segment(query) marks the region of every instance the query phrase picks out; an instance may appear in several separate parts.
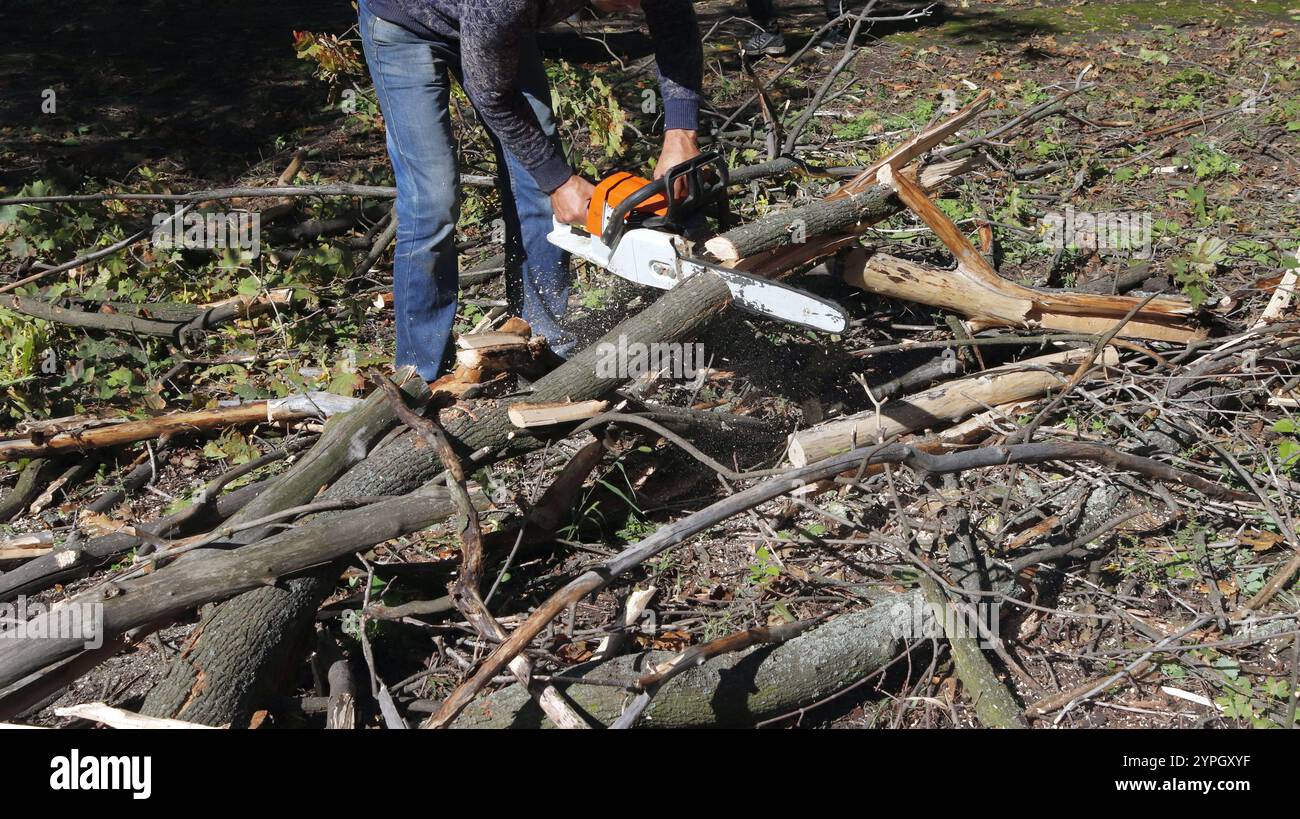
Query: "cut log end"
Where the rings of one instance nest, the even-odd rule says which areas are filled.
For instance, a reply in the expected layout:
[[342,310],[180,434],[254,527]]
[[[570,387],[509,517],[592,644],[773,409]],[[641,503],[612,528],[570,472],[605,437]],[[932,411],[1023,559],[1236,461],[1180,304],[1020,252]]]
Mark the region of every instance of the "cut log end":
[[516,427],[526,429],[551,426],[589,419],[605,411],[609,405],[609,401],[593,400],[566,403],[517,403],[510,406],[508,410],[509,421]]

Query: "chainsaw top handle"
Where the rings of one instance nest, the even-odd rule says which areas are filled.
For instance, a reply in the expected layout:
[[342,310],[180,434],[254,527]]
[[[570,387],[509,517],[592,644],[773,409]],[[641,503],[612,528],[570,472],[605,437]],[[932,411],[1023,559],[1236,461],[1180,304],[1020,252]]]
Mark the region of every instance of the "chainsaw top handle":
[[[729,180],[728,169],[716,151],[700,154],[671,168],[661,177],[645,185],[617,204],[611,213],[602,233],[601,240],[612,252],[629,226],[628,218],[635,210],[656,195],[661,196],[666,203],[662,214],[646,218],[639,226],[680,233],[690,217],[702,213],[710,206],[714,206],[720,228],[725,228],[728,215],[727,189]],[[679,202],[671,194],[680,178],[686,181],[687,193]]]

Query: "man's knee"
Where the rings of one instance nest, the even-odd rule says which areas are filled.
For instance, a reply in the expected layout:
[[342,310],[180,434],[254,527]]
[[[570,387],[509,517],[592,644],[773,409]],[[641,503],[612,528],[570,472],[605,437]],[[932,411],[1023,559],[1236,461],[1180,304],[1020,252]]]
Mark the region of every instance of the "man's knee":
[[459,217],[460,200],[458,187],[454,184],[448,185],[446,181],[425,178],[411,180],[405,185],[399,184],[398,219],[398,239],[409,241],[439,241],[453,234]]

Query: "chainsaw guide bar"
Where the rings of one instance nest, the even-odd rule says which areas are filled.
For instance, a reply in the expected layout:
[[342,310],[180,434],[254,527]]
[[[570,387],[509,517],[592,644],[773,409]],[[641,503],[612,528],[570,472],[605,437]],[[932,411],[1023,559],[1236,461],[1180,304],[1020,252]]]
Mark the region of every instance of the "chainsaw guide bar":
[[[821,332],[839,334],[847,328],[847,314],[835,303],[790,286],[691,257],[682,234],[690,221],[699,221],[707,207],[715,207],[720,226],[725,224],[727,173],[716,154],[702,154],[678,166],[653,182],[620,172],[605,179],[596,188],[584,226],[568,225],[555,221],[548,239],[552,244],[634,283],[669,290],[692,276],[705,272],[719,277],[727,286],[736,305],[762,317],[779,320]],[[684,178],[688,195],[675,203],[666,193]]]

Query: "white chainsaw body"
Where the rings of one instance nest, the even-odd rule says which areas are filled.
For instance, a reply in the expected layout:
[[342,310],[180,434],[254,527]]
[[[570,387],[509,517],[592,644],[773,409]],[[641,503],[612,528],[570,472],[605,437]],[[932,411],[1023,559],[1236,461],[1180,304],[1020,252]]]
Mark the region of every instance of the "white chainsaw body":
[[690,277],[705,272],[718,276],[728,287],[736,304],[759,315],[796,324],[827,333],[841,334],[847,326],[847,317],[837,305],[792,287],[684,256],[680,237],[664,231],[642,228],[633,228],[625,232],[612,251],[597,237],[578,227],[554,221],[548,240],[554,245],[634,283],[668,290]]

